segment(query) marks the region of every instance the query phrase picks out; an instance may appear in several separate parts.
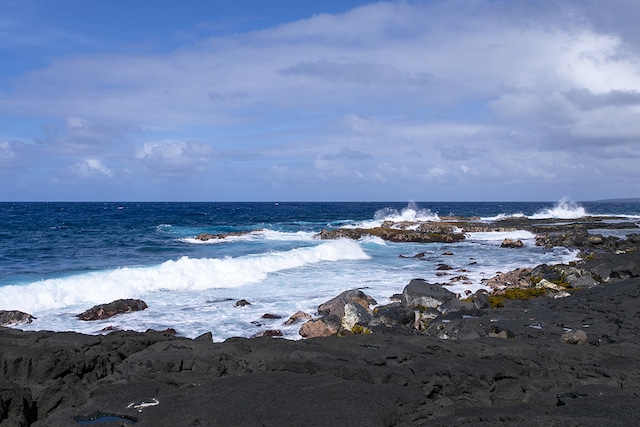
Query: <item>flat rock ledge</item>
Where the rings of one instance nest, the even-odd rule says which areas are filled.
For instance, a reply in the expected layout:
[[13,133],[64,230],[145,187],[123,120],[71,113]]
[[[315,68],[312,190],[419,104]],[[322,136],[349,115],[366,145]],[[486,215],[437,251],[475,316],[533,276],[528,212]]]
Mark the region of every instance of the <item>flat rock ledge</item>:
[[[379,227],[369,228],[351,228],[323,229],[315,237],[323,240],[340,238],[357,239],[368,236],[375,236],[387,241],[400,242],[433,243],[431,242],[452,243],[463,241],[466,233],[479,232],[506,232],[520,230],[529,231],[536,235],[535,240],[537,246],[551,247],[556,246],[573,247],[581,249],[616,251],[625,251],[640,243],[640,226],[634,221],[621,221],[617,218],[601,217],[586,217],[577,219],[542,219],[536,220],[518,217],[509,217],[490,222],[482,221],[478,218],[449,217],[445,216],[438,221],[405,221],[399,222],[385,221]],[[638,233],[630,233],[625,240],[614,236],[604,236],[589,230],[611,229],[638,230]],[[502,243],[504,248],[518,248],[523,246],[522,242],[510,240]]]

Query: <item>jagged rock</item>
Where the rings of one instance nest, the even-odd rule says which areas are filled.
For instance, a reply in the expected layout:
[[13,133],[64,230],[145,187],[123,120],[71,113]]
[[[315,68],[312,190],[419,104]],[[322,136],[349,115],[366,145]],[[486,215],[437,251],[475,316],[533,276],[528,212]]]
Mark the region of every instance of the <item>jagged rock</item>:
[[479,309],[489,308],[491,306],[489,298],[489,294],[484,290],[478,290],[472,297],[472,301],[475,307]]
[[372,327],[378,326],[382,326],[386,328],[392,328],[394,329],[406,327],[408,328],[414,320],[414,309],[399,302],[395,302],[387,305],[377,307],[374,309],[373,316],[368,325]]
[[246,306],[251,305],[251,303],[244,299],[240,299],[242,300],[238,300],[235,304],[236,307],[242,307]]
[[421,279],[413,279],[404,289],[402,295],[402,304],[412,308],[436,308],[446,302],[456,298],[455,294],[438,284],[431,284]]
[[308,320],[312,318],[313,317],[309,314],[301,311],[299,311],[295,313],[285,322],[286,327],[300,320]]
[[7,425],[16,426],[26,426],[30,425],[38,419],[38,413],[37,402],[33,401],[31,391],[27,388],[6,379],[0,378],[0,422],[4,425],[3,420],[7,420]]
[[557,269],[546,264],[541,264],[532,269],[530,275],[532,281],[544,279],[553,282],[557,282],[561,280],[562,276]]
[[520,248],[524,247],[523,241],[519,240],[513,240],[509,238],[505,238],[501,244],[501,247],[506,248]]
[[519,268],[508,272],[499,274],[489,279],[483,281],[485,285],[497,291],[502,291],[506,289],[517,288],[527,288],[531,286],[530,276],[532,269],[528,268]]
[[0,326],[27,324],[31,323],[36,318],[29,314],[21,311],[15,310],[0,310]]
[[341,329],[344,331],[352,331],[356,325],[367,325],[371,319],[372,315],[369,311],[361,305],[357,303],[346,303],[343,309],[344,313],[341,319]]
[[85,321],[90,321],[107,319],[116,315],[137,311],[145,310],[148,306],[144,301],[136,299],[120,299],[110,303],[97,305],[86,311],[75,316],[78,318]]
[[376,305],[377,303],[373,298],[358,289],[343,291],[342,293],[319,306],[317,310],[319,314],[324,315],[333,314],[340,318],[345,314],[343,308],[345,304],[352,302],[360,305],[368,310],[370,305]]

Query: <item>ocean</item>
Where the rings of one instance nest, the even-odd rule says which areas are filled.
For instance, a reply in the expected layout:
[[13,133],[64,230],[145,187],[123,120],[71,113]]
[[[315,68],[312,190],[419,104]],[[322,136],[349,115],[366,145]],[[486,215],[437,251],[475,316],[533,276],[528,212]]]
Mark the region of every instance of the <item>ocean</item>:
[[[577,252],[562,248],[547,249],[536,247],[532,233],[521,231],[510,233],[470,233],[463,242],[450,244],[391,243],[375,238],[327,241],[313,238],[320,230],[342,227],[373,227],[385,220],[438,220],[442,215],[477,216],[486,221],[507,216],[524,216],[532,218],[578,218],[586,215],[615,216],[640,222],[640,202],[577,202],[465,202],[249,203],[0,203],[0,310],[22,310],[38,318],[30,324],[17,326],[26,330],[74,331],[91,334],[105,333],[105,329],[141,330],[174,328],[180,336],[195,337],[210,331],[217,342],[233,336],[249,337],[267,329],[280,329],[287,339],[299,339],[299,324],[284,327],[283,322],[299,309],[313,315],[318,305],[347,289],[360,288],[384,305],[415,277],[434,283],[444,283],[451,290],[461,294],[483,288],[482,280],[515,268],[566,262],[576,259]],[[106,303],[122,298],[139,298],[148,303],[149,309],[94,322],[81,321],[74,316],[97,304]],[[505,237],[518,238],[526,244],[522,250],[507,250],[499,246]],[[247,233],[204,242],[195,239],[200,233]],[[454,267],[452,276],[438,276],[436,268],[442,262]],[[467,276],[469,284],[449,280],[457,275]],[[246,299],[251,305],[236,308],[235,301]],[[263,319],[266,313],[278,315],[281,319]],[[411,258],[419,252],[427,253],[423,259]]]

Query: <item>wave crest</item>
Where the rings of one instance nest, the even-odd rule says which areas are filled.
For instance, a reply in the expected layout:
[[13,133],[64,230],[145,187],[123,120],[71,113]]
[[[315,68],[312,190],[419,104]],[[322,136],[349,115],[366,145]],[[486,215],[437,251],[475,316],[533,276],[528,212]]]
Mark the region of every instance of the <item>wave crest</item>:
[[263,280],[270,274],[289,269],[301,268],[314,263],[370,259],[358,243],[350,240],[336,240],[309,247],[299,248],[287,251],[220,259],[202,259],[183,257],[177,260],[170,260],[154,267],[128,268],[88,273],[65,278],[49,279],[25,285],[13,285],[0,288],[0,301],[3,309],[20,310],[33,314],[41,311],[73,306],[105,303],[122,298],[140,298],[150,293],[167,290],[197,290],[238,287]]

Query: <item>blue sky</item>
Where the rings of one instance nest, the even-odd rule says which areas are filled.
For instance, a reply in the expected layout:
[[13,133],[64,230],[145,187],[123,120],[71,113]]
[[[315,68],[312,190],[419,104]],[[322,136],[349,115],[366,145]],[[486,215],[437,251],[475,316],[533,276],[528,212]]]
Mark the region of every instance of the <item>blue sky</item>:
[[363,1],[261,0],[257,1],[0,0],[0,201],[402,201],[589,200],[640,196],[640,10],[635,0],[513,1],[503,0]]

